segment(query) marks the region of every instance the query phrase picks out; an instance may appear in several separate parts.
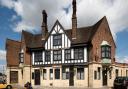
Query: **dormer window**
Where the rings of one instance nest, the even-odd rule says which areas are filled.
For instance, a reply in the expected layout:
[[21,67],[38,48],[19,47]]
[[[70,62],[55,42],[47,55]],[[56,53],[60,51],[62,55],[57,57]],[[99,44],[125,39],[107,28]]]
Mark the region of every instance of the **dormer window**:
[[54,35],[53,36],[53,46],[61,46],[62,44],[62,35],[60,34],[56,34]]
[[20,64],[21,63],[25,62],[24,61],[24,53],[19,53]]
[[111,59],[111,46],[105,41],[103,41],[101,45],[101,58],[103,59],[104,58]]

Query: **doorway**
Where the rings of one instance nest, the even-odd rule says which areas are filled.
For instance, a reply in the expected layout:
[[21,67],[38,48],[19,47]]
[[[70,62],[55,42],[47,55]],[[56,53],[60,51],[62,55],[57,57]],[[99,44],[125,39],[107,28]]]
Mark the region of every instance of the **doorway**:
[[35,85],[40,85],[40,71],[41,70],[37,69],[35,71]]
[[69,71],[69,86],[74,86],[74,66],[70,66]]
[[107,86],[107,68],[105,67],[103,67],[102,74],[103,78],[102,82],[103,80],[103,86]]

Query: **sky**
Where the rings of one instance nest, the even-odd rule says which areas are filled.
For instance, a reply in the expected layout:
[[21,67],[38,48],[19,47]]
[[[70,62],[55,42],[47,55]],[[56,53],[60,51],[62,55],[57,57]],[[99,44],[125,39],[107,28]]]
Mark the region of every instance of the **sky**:
[[[44,10],[45,9],[48,15],[48,28],[50,31],[52,27],[57,19],[58,19],[64,28],[67,29],[71,28],[72,5],[72,0],[0,0],[0,49],[0,65],[6,65],[6,54],[5,43],[7,38],[16,40],[20,40],[21,35],[21,31],[24,30],[31,32],[35,34],[41,32],[42,14],[42,10]],[[127,62],[128,64],[128,8],[128,0],[77,0],[77,11],[78,27],[89,26],[94,24],[104,16],[106,16],[111,30],[113,36],[116,44],[116,61],[121,62]]]

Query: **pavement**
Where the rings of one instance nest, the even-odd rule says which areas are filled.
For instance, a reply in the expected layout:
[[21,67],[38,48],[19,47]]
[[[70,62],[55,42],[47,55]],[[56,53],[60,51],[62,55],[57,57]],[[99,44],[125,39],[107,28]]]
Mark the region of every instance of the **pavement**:
[[[83,87],[52,87],[54,86],[49,87],[39,86],[34,86],[33,89],[112,89],[112,88],[105,86],[101,88],[95,88]],[[26,89],[24,87],[17,85],[13,85],[13,88],[16,89]]]

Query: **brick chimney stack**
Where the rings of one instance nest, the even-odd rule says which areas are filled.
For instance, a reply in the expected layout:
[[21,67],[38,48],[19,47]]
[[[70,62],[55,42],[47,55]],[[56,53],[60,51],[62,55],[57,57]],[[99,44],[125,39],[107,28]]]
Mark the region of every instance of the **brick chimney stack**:
[[42,11],[43,18],[42,27],[41,25],[42,29],[42,40],[45,40],[46,36],[48,32],[47,25],[47,14],[45,10]]
[[78,38],[76,37],[77,35],[76,36],[77,32],[77,23],[76,10],[76,0],[73,0],[72,3],[73,10],[72,19],[72,40]]

